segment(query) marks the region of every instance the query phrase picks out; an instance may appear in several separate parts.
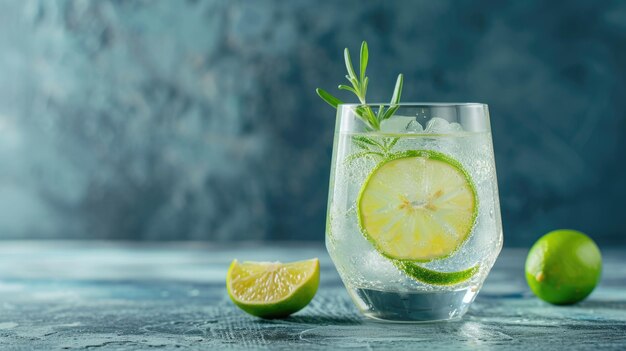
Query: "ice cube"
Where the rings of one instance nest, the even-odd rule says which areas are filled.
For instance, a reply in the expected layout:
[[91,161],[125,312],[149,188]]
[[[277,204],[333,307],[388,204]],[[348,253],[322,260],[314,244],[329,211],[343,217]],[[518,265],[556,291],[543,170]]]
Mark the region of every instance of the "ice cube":
[[389,119],[382,121],[381,126],[381,131],[387,133],[404,133],[408,132],[417,133],[424,131],[422,125],[418,122],[414,116],[397,116],[397,115]]
[[401,272],[397,269],[389,259],[383,256],[370,247],[368,250],[362,251],[353,258],[357,261],[355,267],[366,267],[362,273],[363,277],[365,280],[375,284],[394,284],[405,279]]
[[418,121],[414,119],[407,125],[406,130],[407,132],[416,133],[422,133],[424,132],[424,128],[423,127]]
[[433,117],[427,124],[425,131],[427,133],[439,134],[464,131],[462,127],[459,123],[453,122],[451,123],[444,119],[439,117]]

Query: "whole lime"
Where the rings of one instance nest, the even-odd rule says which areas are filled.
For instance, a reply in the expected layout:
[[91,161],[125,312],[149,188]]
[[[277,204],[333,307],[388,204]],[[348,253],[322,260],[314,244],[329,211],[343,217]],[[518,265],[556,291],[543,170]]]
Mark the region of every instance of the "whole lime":
[[541,299],[552,304],[563,305],[576,303],[586,298],[596,286],[601,276],[602,260],[600,250],[591,238],[579,231],[562,229],[550,232],[539,239],[530,250],[525,265],[526,279],[531,290]]

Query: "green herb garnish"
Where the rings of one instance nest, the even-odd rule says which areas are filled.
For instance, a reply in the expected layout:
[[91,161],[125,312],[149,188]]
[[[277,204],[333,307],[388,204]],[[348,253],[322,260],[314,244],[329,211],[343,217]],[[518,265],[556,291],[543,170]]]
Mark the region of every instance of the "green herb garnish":
[[400,138],[396,137],[383,138],[381,142],[365,136],[352,136],[352,142],[360,151],[347,157],[345,161],[351,162],[362,157],[374,157],[379,159],[383,159],[387,158],[393,154],[393,148]]
[[[340,84],[337,88],[352,92],[357,96],[361,105],[356,108],[356,114],[366,125],[370,130],[380,130],[380,126],[382,121],[391,117],[398,110],[403,84],[403,75],[399,74],[396,82],[394,91],[388,108],[386,110],[384,105],[380,105],[376,113],[367,105],[366,96],[369,81],[366,72],[369,56],[367,43],[363,41],[361,46],[360,55],[360,67],[359,76],[357,76],[352,64],[352,62],[348,48],[344,48],[344,58],[347,71],[346,79],[350,82],[351,85]],[[320,88],[315,90],[319,96],[330,105],[335,108],[343,102],[326,91]]]

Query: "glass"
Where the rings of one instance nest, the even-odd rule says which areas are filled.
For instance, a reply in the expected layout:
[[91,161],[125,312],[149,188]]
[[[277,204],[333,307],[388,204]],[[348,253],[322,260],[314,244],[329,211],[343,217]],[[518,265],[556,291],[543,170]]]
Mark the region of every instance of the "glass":
[[[363,112],[363,105],[345,104],[338,106],[330,181],[326,234],[326,247],[354,303],[365,316],[382,320],[409,322],[455,319],[463,316],[478,293],[502,247],[502,231],[495,164],[487,105],[478,103],[412,103],[401,104],[392,117],[382,122],[380,131],[373,131],[356,115]],[[388,104],[368,104],[375,115],[380,106],[389,108]]]

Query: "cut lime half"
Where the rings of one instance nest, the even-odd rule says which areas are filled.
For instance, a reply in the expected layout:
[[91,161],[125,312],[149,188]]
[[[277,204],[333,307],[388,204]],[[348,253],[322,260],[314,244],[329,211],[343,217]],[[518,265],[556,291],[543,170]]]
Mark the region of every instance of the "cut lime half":
[[314,259],[289,263],[271,262],[245,262],[241,263],[236,260],[232,262],[227,274],[226,284],[228,293],[232,301],[243,310],[255,316],[263,318],[276,318],[285,317],[305,307],[313,299],[319,284],[319,260]]

